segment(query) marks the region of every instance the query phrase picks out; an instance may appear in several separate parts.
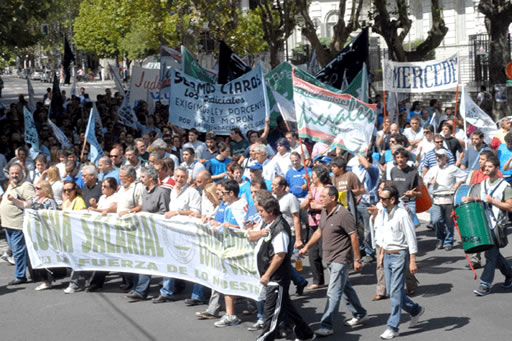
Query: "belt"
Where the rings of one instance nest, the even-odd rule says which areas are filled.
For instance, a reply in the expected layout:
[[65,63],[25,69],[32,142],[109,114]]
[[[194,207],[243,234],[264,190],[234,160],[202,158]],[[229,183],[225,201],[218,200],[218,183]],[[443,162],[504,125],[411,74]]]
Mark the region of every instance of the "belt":
[[401,253],[399,252],[403,250],[384,250],[384,253],[389,255],[390,254],[396,254]]

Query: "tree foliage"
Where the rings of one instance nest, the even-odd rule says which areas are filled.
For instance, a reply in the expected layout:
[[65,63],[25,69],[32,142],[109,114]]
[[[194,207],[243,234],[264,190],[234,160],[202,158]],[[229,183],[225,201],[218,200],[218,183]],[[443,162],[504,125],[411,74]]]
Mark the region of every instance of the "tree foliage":
[[308,39],[313,49],[315,49],[319,63],[324,66],[339,52],[343,49],[352,33],[361,28],[360,18],[363,7],[363,0],[353,0],[348,21],[345,20],[345,14],[347,11],[347,0],[340,0],[338,6],[338,19],[333,29],[333,38],[327,49],[323,44],[317,34],[315,24],[309,14],[309,10],[310,0],[295,0],[300,13],[304,21],[301,26],[302,32]]
[[439,46],[448,31],[448,27],[445,24],[442,14],[442,9],[439,0],[431,0],[432,26],[428,33],[427,38],[412,51],[407,51],[404,47],[404,40],[409,33],[413,22],[409,18],[407,0],[395,0],[391,6],[387,0],[372,0],[374,5],[374,11],[372,14],[374,19],[374,23],[372,28],[373,32],[380,34],[385,40],[387,44],[389,53],[389,59],[397,61],[418,61],[423,60],[425,55]]

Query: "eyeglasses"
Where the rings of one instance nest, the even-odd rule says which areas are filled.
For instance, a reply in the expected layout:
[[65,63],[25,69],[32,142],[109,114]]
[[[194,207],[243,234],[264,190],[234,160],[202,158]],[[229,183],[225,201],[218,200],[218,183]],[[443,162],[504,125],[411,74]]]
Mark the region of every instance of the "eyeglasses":
[[74,188],[72,189],[63,189],[63,192],[68,193],[69,193],[75,190]]
[[385,197],[387,198],[381,197],[379,195],[379,200],[383,201],[388,200],[391,198],[389,197]]
[[231,192],[229,191],[221,191],[222,194],[228,194]]
[[428,134],[432,133],[432,131],[424,130],[424,134]]

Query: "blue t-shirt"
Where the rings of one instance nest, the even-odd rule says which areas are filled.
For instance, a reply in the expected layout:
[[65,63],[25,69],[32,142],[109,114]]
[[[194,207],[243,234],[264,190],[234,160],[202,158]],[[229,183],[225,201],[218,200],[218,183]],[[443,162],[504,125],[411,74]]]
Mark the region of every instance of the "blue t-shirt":
[[[232,160],[233,159],[227,158],[223,161],[221,161],[216,158],[211,158],[206,164],[206,168],[211,174],[212,175],[216,175],[221,174],[227,172],[227,166]],[[222,179],[217,179],[216,182],[220,181]]]
[[81,171],[75,176],[77,177],[71,178],[69,175],[64,178],[63,181],[63,182],[68,181],[74,181],[80,188],[81,190],[85,185],[85,184],[82,178],[82,174]]
[[[302,176],[306,174],[303,166],[298,170],[292,168],[287,172],[285,177],[290,189],[290,192],[298,198],[302,198],[306,197],[308,192],[307,189],[304,192],[301,187],[307,182]],[[308,175],[311,177],[312,176],[312,172],[310,168],[307,168]]]
[[99,181],[103,181],[106,178],[110,178],[108,177],[114,178],[116,179],[118,186],[120,183],[120,170],[118,169],[113,169],[113,170],[106,174],[102,173],[99,173],[98,176]]
[[502,144],[498,147],[497,154],[498,159],[499,157],[500,163],[500,169],[504,177],[508,177],[512,176],[512,170],[510,170],[504,171],[503,168],[504,164],[509,160],[512,155],[512,151],[507,148],[506,144]]
[[224,221],[225,211],[228,205],[227,203],[221,202],[219,205],[215,215],[214,220],[220,223],[223,223]]

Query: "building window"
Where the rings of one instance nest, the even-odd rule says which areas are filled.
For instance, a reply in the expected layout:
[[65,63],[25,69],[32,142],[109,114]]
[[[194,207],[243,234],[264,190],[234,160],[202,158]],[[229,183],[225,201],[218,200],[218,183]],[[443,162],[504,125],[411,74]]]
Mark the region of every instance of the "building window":
[[416,0],[414,6],[415,27],[415,39],[422,39],[424,38],[423,29],[423,6],[421,0]]
[[325,19],[326,25],[326,36],[327,38],[331,38],[335,35],[334,34],[333,30],[335,25],[338,21],[338,11],[330,11],[326,16],[326,21]]
[[457,43],[466,42],[467,40],[466,24],[465,11],[466,8],[465,4],[465,0],[457,0],[456,5],[456,41]]

